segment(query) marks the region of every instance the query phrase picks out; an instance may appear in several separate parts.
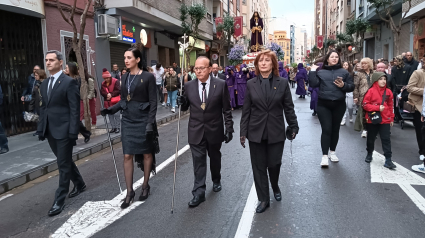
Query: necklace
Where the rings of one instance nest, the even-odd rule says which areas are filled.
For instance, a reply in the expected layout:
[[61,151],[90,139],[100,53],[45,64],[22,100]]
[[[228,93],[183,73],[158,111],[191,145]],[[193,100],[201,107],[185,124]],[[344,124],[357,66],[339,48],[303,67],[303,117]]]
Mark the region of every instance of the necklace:
[[128,74],[127,83],[128,94],[127,97],[127,101],[130,101],[131,100],[130,91],[131,84],[132,84],[135,78],[140,72],[140,69],[137,74],[136,73],[131,81],[130,83],[128,79],[129,77],[130,79],[130,73]]

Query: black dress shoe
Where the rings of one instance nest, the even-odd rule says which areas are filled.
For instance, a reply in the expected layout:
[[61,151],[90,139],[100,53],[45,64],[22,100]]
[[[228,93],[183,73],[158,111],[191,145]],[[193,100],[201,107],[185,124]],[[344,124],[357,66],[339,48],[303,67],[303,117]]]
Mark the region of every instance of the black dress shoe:
[[61,213],[64,207],[64,202],[60,203],[56,201],[55,202],[52,206],[48,212],[49,217],[50,216],[54,216],[57,215]]
[[8,152],[10,150],[7,148],[1,148],[0,150],[0,154],[3,154]]
[[205,194],[201,195],[198,195],[194,196],[192,200],[188,203],[189,207],[196,207],[200,204],[205,201]]
[[109,133],[112,133],[116,132],[117,129],[114,128],[110,130]]
[[213,186],[213,190],[214,192],[218,192],[221,191],[222,188],[221,183],[214,183]]
[[69,193],[68,197],[71,198],[77,196],[81,193],[86,189],[86,185],[85,184],[79,188],[76,187],[78,186],[74,186],[74,187],[70,193]]
[[268,200],[267,202],[259,202],[261,203],[257,206],[256,211],[256,213],[261,213],[265,211],[269,206],[270,208],[270,204]]
[[34,136],[38,136],[38,132],[36,132],[32,135]]
[[281,191],[277,191],[279,192],[274,192],[274,196],[276,200],[277,201],[281,201],[282,200],[282,196]]
[[88,133],[90,134],[86,137],[85,136],[84,142],[87,143],[90,141],[90,136],[91,138],[92,133]]
[[115,129],[115,133],[120,133],[120,129],[116,128],[118,129]]
[[145,187],[144,189],[142,185],[142,190],[140,197],[139,195],[139,201],[144,201],[149,197],[150,193],[150,187],[148,184],[146,188]]

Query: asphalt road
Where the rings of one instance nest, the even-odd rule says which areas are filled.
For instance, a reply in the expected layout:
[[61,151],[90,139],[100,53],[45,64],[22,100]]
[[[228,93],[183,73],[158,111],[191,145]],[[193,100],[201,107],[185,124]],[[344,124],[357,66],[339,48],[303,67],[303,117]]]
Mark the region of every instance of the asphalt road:
[[[289,142],[285,145],[279,184],[283,195],[282,202],[276,202],[272,196],[270,209],[261,214],[253,214],[252,223],[248,228],[249,237],[424,237],[425,215],[398,184],[371,183],[371,165],[364,163],[366,140],[353,130],[353,124],[342,127],[337,152],[340,162],[332,165],[327,169],[321,169],[319,165],[321,160],[320,139],[321,128],[317,117],[312,117],[309,107],[309,98],[299,99],[294,95],[295,105],[301,131],[292,145],[292,157]],[[212,183],[208,173],[206,201],[196,208],[188,208],[187,204],[192,197],[191,192],[193,184],[193,169],[190,150],[180,155],[177,162],[177,181],[174,214],[170,214],[174,163],[170,163],[150,180],[151,194],[147,201],[137,206],[127,214],[94,233],[94,237],[235,237],[242,217],[251,212],[244,210],[252,186],[253,180],[248,148],[243,149],[238,142],[241,111],[237,109],[234,113],[235,129],[235,138],[228,144],[222,144],[222,191],[216,194],[212,190]],[[47,212],[52,204],[58,181],[57,173],[53,172],[0,197],[0,237],[49,237],[60,228],[89,201],[110,201],[120,193],[115,174],[110,151],[105,149],[77,164],[87,184],[87,190],[77,197],[66,200],[65,210],[58,216],[48,217]],[[392,130],[392,140],[393,160],[399,164],[398,172],[402,166],[410,170],[411,165],[419,163],[413,126],[407,124],[403,130],[396,124]],[[157,166],[175,154],[176,144],[177,121],[159,127],[161,152],[157,156]],[[188,117],[183,117],[181,123],[180,149],[187,145],[187,127]],[[122,186],[125,187],[122,165],[122,146],[118,144],[115,149]],[[425,198],[425,186],[413,185],[414,190]],[[135,181],[143,177],[143,172],[135,168]],[[379,138],[376,143],[376,151],[382,153]],[[140,188],[136,192],[136,197],[140,196]],[[422,174],[418,174],[420,180],[425,178]]]

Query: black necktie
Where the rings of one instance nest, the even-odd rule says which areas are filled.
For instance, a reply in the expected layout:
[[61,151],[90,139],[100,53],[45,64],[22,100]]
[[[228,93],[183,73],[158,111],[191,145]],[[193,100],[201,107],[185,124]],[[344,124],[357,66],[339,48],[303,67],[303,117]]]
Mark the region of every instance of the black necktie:
[[206,93],[206,83],[201,83],[203,87],[202,90],[202,102],[205,103],[206,101],[207,96]]
[[53,87],[53,83],[54,77],[52,77],[54,76],[50,77],[49,84],[48,94],[48,98],[49,100],[52,92]]

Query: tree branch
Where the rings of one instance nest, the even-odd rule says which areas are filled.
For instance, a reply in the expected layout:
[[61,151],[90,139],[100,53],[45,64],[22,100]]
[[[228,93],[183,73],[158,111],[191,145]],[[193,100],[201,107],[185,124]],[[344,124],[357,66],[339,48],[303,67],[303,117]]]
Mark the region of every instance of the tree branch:
[[408,8],[406,12],[404,14],[400,20],[399,26],[401,26],[403,18],[404,20],[406,16],[409,11],[410,11],[411,7],[411,0],[408,0],[408,4],[409,2],[408,7]]
[[88,10],[90,7],[92,0],[88,0],[88,2],[86,4],[83,14],[81,15],[80,26],[80,35],[78,45],[79,48],[81,49],[82,44],[83,40],[84,34],[86,23],[86,18]]
[[72,23],[70,21],[65,15],[62,9],[61,5],[58,0],[56,0],[56,4],[59,11],[61,15],[65,21],[66,22],[70,25],[72,26]]

